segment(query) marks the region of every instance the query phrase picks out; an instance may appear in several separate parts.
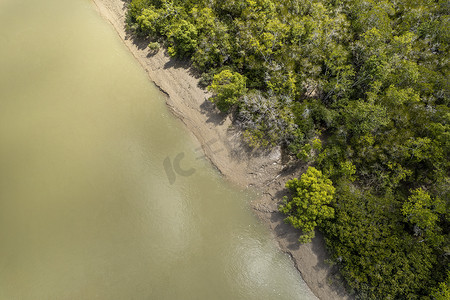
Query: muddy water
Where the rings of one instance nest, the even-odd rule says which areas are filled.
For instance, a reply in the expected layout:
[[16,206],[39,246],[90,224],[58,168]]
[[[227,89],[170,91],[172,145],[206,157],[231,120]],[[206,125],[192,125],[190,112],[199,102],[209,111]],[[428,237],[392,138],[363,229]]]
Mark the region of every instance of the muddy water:
[[287,256],[279,252],[268,232],[250,212],[247,203],[252,196],[228,186],[201,156],[198,146],[179,121],[173,118],[164,106],[164,99],[120,41],[110,25],[100,18],[90,0],[0,0],[0,299],[314,299]]

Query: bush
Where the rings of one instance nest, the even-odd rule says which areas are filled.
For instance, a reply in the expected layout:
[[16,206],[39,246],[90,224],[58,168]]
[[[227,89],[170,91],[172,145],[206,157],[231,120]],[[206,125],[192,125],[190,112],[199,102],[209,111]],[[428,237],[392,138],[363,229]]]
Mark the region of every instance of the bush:
[[310,242],[315,235],[314,231],[315,227],[322,224],[325,219],[334,218],[334,209],[328,205],[333,201],[335,190],[332,184],[331,180],[327,179],[321,172],[313,167],[309,167],[307,171],[302,175],[300,181],[296,178],[290,180],[286,183],[286,187],[293,193],[292,199],[284,198],[284,202],[278,209],[289,216],[284,221],[303,231],[303,233],[300,237],[299,242]]
[[167,35],[169,40],[170,46],[168,47],[168,51],[171,56],[186,57],[190,57],[197,47],[197,30],[195,26],[189,22],[182,19],[181,21],[172,25]]
[[160,48],[160,44],[156,42],[151,42],[148,44],[148,48],[153,52],[157,52]]
[[277,144],[289,145],[295,138],[297,126],[294,122],[294,118],[290,108],[292,100],[288,97],[264,97],[259,93],[251,93],[253,94],[243,96],[240,105],[240,110],[238,116],[238,121],[241,128],[244,129],[244,137],[248,144],[253,147],[260,147],[273,146]]
[[234,105],[238,103],[239,98],[247,92],[246,85],[246,77],[238,73],[233,72],[229,70],[223,70],[223,71],[215,75],[212,82],[210,86],[208,86],[208,90],[214,93],[213,97],[211,99],[212,102],[215,103],[219,110],[226,112]]

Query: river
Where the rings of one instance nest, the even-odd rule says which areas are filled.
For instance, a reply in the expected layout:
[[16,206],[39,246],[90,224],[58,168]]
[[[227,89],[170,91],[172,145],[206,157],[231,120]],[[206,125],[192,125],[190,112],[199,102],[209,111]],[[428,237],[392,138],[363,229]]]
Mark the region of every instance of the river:
[[203,157],[197,143],[178,120],[171,115],[164,103],[164,97],[151,82],[108,23],[99,16],[90,0],[0,0],[0,299],[302,299],[315,299],[288,257],[279,251],[267,228],[254,217],[247,204],[253,196],[250,192],[240,191],[226,183]]

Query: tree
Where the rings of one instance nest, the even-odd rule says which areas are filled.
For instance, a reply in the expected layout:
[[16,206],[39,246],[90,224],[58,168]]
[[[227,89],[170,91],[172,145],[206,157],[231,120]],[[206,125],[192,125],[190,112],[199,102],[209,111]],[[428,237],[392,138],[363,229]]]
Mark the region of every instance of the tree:
[[[397,196],[386,194],[380,197],[372,194],[346,182],[342,182],[336,185],[337,190],[335,204],[335,219],[326,220],[322,226],[327,244],[333,251],[333,256],[349,286],[358,291],[358,299],[376,300],[381,299],[425,299],[426,289],[432,287],[434,283],[434,276],[440,267],[431,244],[423,242],[404,231],[403,217],[398,209],[400,205]],[[441,280],[439,276],[435,279]]]
[[290,180],[286,183],[286,187],[293,193],[292,199],[284,198],[284,202],[278,209],[289,217],[285,218],[285,222],[289,223],[295,227],[300,229],[304,232],[300,237],[299,241],[304,243],[310,241],[315,235],[314,230],[316,226],[320,225],[326,219],[330,219],[334,217],[334,209],[329,205],[333,200],[335,189],[332,184],[331,180],[327,179],[321,172],[313,167],[309,167],[307,171],[302,175],[300,181],[296,178]]
[[446,281],[442,282],[440,282],[438,286],[435,288],[433,290],[431,294],[433,300],[445,300],[450,299],[450,271],[447,272],[447,277]]
[[185,20],[181,20],[181,21],[172,25],[167,35],[171,46],[168,47],[168,52],[171,56],[188,57],[196,50],[197,46],[197,30],[195,26],[189,22]]
[[208,90],[214,93],[213,97],[211,99],[212,102],[216,104],[220,111],[228,111],[233,105],[237,104],[240,97],[245,94],[246,90],[246,77],[238,73],[235,73],[229,70],[224,70],[218,74],[214,75],[212,83],[208,88]]
[[434,240],[439,237],[437,234],[440,230],[437,223],[439,218],[439,214],[443,213],[445,209],[443,201],[438,198],[432,199],[430,195],[422,189],[420,188],[412,191],[412,194],[403,205],[402,209],[402,213],[408,221],[414,224],[414,235]]
[[151,4],[151,0],[132,0],[129,5],[128,7],[127,16],[127,21],[128,25],[132,25],[136,21],[137,17],[141,14],[144,8],[148,8]]
[[389,121],[386,109],[379,105],[369,102],[357,101],[350,104],[346,106],[343,112],[343,116],[346,122],[346,126],[351,133],[358,135],[363,135],[375,132],[379,128],[387,125]]
[[158,25],[160,16],[157,10],[152,7],[150,8],[144,9],[140,15],[136,18],[137,24],[139,25],[140,31],[146,35],[152,36],[156,36],[159,32],[158,31]]
[[259,93],[251,93],[251,94],[243,96],[240,104],[240,108],[237,119],[240,126],[244,131],[244,140],[251,146],[257,148],[259,147],[274,146],[278,144],[287,144],[295,138],[293,134],[297,126],[294,122],[294,118],[290,108],[292,101],[289,97],[264,97]]

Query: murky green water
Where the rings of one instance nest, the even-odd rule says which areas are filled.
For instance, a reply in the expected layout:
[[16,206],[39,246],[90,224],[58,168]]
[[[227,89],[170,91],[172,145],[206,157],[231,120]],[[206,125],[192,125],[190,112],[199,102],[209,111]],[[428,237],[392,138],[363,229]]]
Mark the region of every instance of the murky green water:
[[[247,205],[250,196],[227,186],[205,160],[197,159],[201,154],[181,123],[173,118],[165,107],[163,97],[148,80],[145,73],[122,44],[110,25],[97,14],[90,0],[0,0],[0,299],[314,299],[287,256],[278,251],[268,232],[252,215]],[[175,159],[180,152],[186,155],[180,162],[182,170],[192,169],[196,172],[189,176],[177,174]]]

